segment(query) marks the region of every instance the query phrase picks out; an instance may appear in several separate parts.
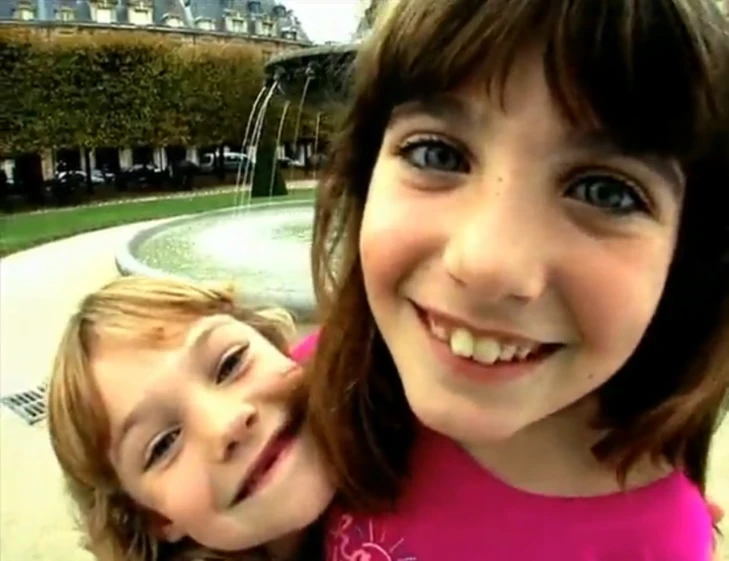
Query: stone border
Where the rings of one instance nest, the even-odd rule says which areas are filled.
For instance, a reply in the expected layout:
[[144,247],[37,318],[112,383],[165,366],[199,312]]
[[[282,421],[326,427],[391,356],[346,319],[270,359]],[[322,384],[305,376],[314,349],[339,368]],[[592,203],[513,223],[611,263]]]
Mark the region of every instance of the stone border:
[[[208,217],[216,215],[225,215],[240,211],[242,207],[228,207],[222,209],[201,213],[176,217],[137,232],[115,255],[115,264],[118,271],[123,275],[138,275],[156,278],[170,278],[186,281],[193,280],[186,276],[152,267],[141,262],[135,255],[141,245],[151,237],[170,227],[197,221],[201,215]],[[315,302],[292,297],[293,296],[264,290],[246,289],[244,299],[246,303],[256,307],[265,307],[276,306],[284,308],[294,315],[297,322],[311,323],[315,317]],[[257,212],[265,209],[276,208],[300,208],[306,206],[313,206],[313,201],[297,201],[271,202],[259,203],[252,206],[244,212]]]
[[[92,208],[112,206],[124,204],[139,204],[163,200],[190,199],[221,194],[238,193],[245,194],[250,192],[250,184],[243,186],[235,186],[231,185],[206,188],[189,191],[179,191],[134,197],[122,197],[99,201],[90,202],[66,207],[49,207],[28,211],[10,214],[7,216],[23,216],[62,212],[68,212],[84,208]],[[314,179],[304,179],[287,182],[286,186],[289,191],[316,189],[319,180]]]

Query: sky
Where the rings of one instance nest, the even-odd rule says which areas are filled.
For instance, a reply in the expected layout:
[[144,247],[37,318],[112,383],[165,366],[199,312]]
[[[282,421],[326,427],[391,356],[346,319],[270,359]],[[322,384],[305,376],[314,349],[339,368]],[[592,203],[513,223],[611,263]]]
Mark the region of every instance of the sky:
[[357,26],[357,15],[359,0],[278,0],[283,4],[294,11],[310,39],[316,43],[323,43],[328,41],[339,42],[350,42]]

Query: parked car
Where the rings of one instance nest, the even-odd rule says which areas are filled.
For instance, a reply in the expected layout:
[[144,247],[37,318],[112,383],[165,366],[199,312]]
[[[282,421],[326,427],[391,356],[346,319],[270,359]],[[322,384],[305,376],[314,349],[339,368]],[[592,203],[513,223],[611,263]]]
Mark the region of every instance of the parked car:
[[302,169],[306,166],[302,162],[293,159],[287,156],[283,156],[278,158],[278,166],[283,169],[295,168]]
[[86,174],[78,170],[71,170],[69,171],[61,171],[56,173],[53,180],[45,184],[46,195],[57,204],[62,206],[72,204],[80,201],[86,188],[87,183],[86,178]]
[[[226,173],[237,173],[239,169],[245,171],[246,165],[251,166],[255,165],[255,160],[251,159],[247,154],[238,152],[228,152],[223,155],[222,167]],[[217,155],[212,153],[207,153],[202,156],[200,166],[200,170],[205,173],[214,173],[217,168]]]
[[194,186],[194,179],[200,172],[200,167],[187,159],[171,163],[166,170],[169,178],[170,184],[173,189],[177,189],[192,190]]
[[121,178],[126,187],[136,187],[141,188],[156,187],[160,187],[164,181],[166,175],[164,171],[154,164],[149,163],[143,164],[135,164],[130,168],[121,172]]
[[[67,179],[71,176],[75,176],[75,178],[85,183],[86,181],[86,172],[79,170],[69,170],[67,171],[60,171],[56,173],[55,178],[61,180]],[[101,184],[109,182],[103,172],[97,169],[93,169],[91,172],[91,180],[92,184]]]

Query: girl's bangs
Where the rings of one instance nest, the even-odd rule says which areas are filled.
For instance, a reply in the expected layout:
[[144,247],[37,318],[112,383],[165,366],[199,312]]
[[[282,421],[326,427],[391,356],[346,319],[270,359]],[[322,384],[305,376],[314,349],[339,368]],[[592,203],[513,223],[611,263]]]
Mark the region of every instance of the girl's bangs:
[[[490,96],[503,98],[504,85],[515,60],[531,47],[542,50],[547,83],[566,118],[577,127],[603,129],[626,152],[668,155],[687,160],[713,136],[718,120],[729,114],[727,85],[717,83],[725,75],[727,35],[719,12],[699,3],[676,0],[577,0],[557,2],[532,0],[461,0],[434,2],[402,0],[386,13],[357,62],[355,91],[366,96],[376,114],[388,114],[398,104],[454,90],[467,81],[481,78]],[[717,25],[698,24],[703,21],[715,21]]]

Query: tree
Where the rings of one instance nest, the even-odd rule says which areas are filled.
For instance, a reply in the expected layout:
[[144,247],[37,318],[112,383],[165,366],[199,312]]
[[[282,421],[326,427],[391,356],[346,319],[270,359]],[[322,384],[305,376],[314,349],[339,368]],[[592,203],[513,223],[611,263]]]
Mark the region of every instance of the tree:
[[[240,145],[252,106],[264,82],[263,60],[258,47],[242,44],[207,44],[181,45],[163,38],[133,31],[58,37],[49,40],[0,28],[0,82],[4,87],[0,100],[0,154],[11,156],[39,152],[43,149],[77,148],[86,151],[99,147],[117,147],[187,145],[206,146]],[[317,112],[307,107],[301,119],[300,138],[313,137]],[[298,109],[292,105],[283,128],[282,142],[292,142]],[[264,137],[276,136],[279,120],[267,118]],[[326,114],[320,121],[320,137],[326,137],[333,129]],[[268,115],[279,115],[284,104],[274,97]]]

